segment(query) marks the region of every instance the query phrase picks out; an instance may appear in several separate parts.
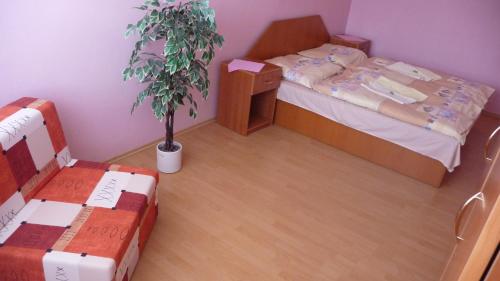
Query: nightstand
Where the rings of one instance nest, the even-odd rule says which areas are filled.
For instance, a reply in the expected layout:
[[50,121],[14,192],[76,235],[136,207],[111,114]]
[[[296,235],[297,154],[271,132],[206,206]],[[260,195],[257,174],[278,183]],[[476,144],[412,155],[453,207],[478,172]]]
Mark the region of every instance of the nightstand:
[[359,37],[348,35],[333,35],[331,38],[330,42],[331,44],[340,45],[348,47],[355,48],[361,50],[366,54],[369,55],[370,48],[371,44],[370,40]]
[[264,68],[258,73],[248,71],[240,70],[232,72],[228,72],[228,64],[231,62],[224,62],[221,66],[218,105],[217,122],[221,125],[230,129],[242,135],[247,135],[261,128],[271,125],[273,121],[277,90],[280,85],[282,77],[282,71],[280,67],[270,64],[266,64]]

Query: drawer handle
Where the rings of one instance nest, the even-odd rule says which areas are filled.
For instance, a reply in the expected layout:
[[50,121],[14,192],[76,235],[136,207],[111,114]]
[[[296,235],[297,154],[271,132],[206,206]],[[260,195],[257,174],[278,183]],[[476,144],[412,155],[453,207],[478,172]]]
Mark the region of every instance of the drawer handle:
[[267,80],[263,82],[266,84],[273,84],[274,82],[274,80]]
[[500,125],[490,136],[487,141],[484,148],[484,158],[489,161],[490,161],[494,160],[492,158],[488,156],[488,153],[489,147],[492,141],[496,135],[500,130]]
[[456,216],[455,221],[455,236],[458,241],[462,241],[465,239],[461,237],[459,233],[460,229],[460,224],[462,216],[467,207],[475,200],[480,200],[478,201],[484,202],[484,195],[482,192],[478,192],[467,200],[462,206],[459,210]]

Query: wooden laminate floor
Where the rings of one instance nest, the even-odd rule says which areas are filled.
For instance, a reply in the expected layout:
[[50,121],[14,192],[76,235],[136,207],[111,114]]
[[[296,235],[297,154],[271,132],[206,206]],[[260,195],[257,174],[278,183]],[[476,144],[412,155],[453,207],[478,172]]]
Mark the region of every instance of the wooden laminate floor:
[[[403,280],[438,280],[453,245],[453,221],[456,210],[478,187],[482,172],[482,147],[487,135],[499,121],[483,116],[473,130],[463,151],[463,165],[445,179],[444,186],[438,189],[426,185],[285,129],[274,126],[259,131],[247,137],[243,137],[213,123],[184,134],[177,139],[184,144],[184,169],[175,175],[162,175],[159,190],[160,211],[158,221],[134,275],[135,281],[180,280],[239,280],[306,280],[310,281],[333,280]],[[155,168],[155,149],[151,148],[122,160],[118,163]]]

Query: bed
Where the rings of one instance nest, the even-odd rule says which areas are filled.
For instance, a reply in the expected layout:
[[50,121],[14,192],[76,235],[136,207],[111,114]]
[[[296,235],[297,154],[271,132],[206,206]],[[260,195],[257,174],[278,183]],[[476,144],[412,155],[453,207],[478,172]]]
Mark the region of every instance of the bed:
[[[460,149],[463,142],[456,138],[404,122],[351,103],[319,93],[315,90],[287,81],[283,81],[278,91],[274,122],[275,124],[295,131],[318,140],[385,167],[433,186],[439,187],[447,171],[452,172],[454,168],[460,165]],[[273,22],[247,54],[247,58],[255,60],[267,60],[273,58],[297,53],[301,51],[318,47],[330,41],[330,37],[320,16],[307,17]]]

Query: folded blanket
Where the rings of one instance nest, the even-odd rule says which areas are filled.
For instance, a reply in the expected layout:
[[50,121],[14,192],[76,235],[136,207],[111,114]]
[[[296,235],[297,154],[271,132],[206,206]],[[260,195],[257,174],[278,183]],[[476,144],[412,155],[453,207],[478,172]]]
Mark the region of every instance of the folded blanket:
[[417,90],[413,88],[400,83],[388,78],[384,76],[381,76],[372,82],[373,83],[382,88],[384,88],[401,96],[412,99],[412,100],[420,102],[424,101],[428,96]]
[[372,82],[373,83],[365,84],[361,84],[362,87],[382,97],[390,99],[395,102],[399,103],[400,104],[411,104],[417,102],[414,99],[403,96],[396,92],[394,92],[384,87],[379,84]]
[[389,69],[419,80],[427,81],[427,82],[441,79],[442,77],[435,73],[429,70],[411,65],[403,62],[396,62],[396,63],[386,66]]

